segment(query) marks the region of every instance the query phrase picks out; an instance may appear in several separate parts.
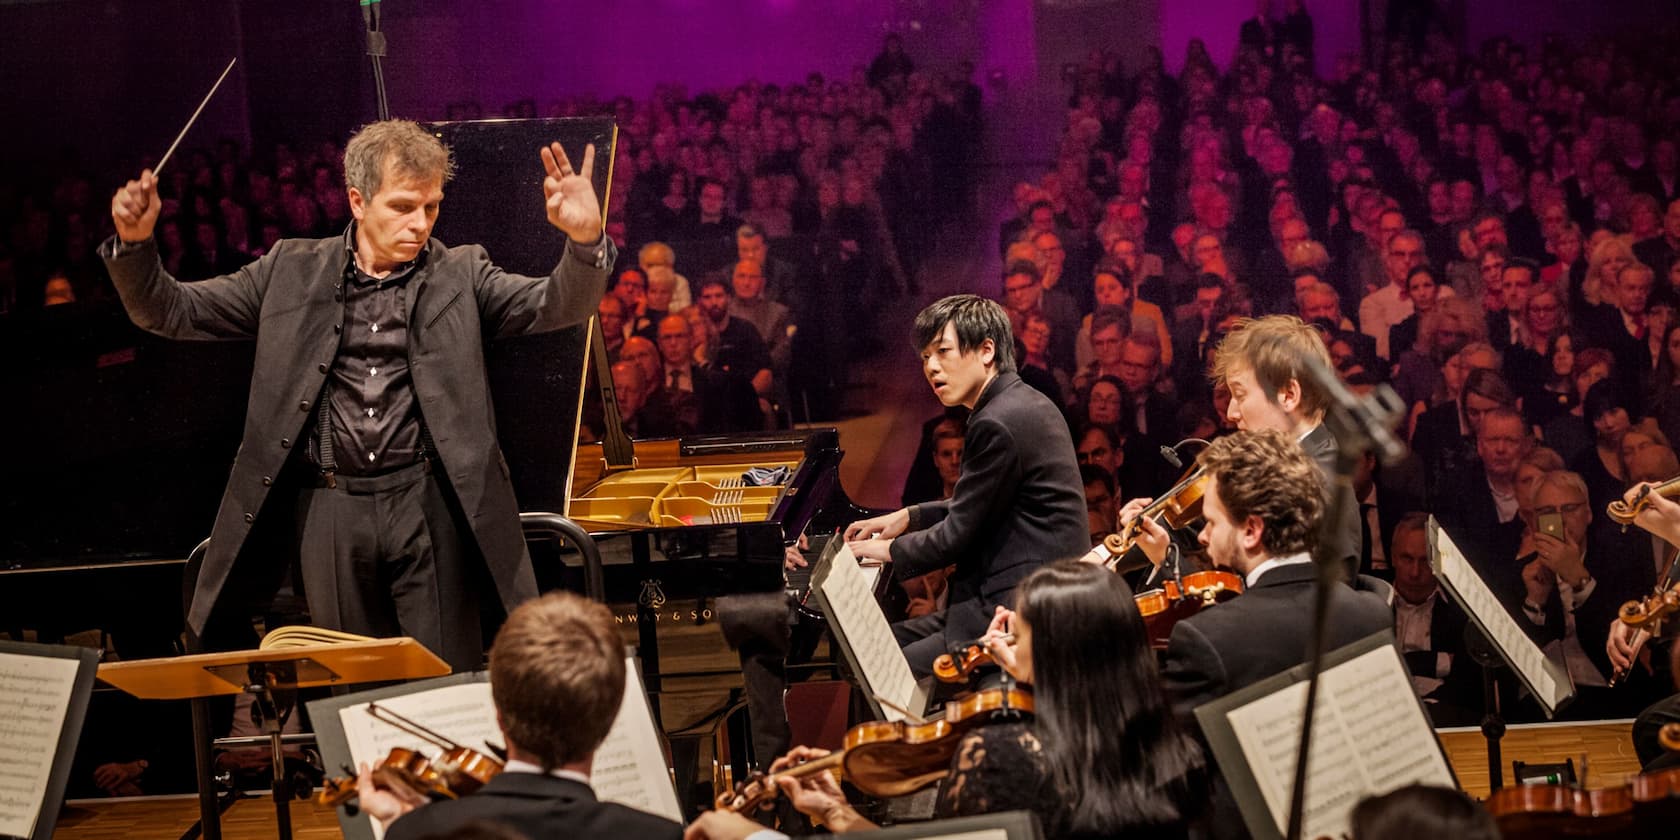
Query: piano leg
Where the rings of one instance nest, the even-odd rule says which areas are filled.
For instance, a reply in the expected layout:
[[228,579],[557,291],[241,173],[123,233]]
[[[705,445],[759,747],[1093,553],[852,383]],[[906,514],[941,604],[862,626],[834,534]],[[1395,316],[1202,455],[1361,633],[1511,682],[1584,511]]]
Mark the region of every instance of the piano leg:
[[[660,699],[661,683],[656,621],[656,605],[650,604],[647,597],[648,587],[644,586],[637,602],[638,649],[643,681],[649,694],[650,709],[655,723],[663,730]],[[630,534],[633,567],[639,579],[645,581],[653,577],[651,558],[651,535],[643,530]]]

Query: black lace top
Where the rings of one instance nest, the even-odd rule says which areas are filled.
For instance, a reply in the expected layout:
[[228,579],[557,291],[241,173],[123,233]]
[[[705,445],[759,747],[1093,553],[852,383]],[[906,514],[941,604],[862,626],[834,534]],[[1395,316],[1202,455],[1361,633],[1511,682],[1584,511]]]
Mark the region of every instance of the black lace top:
[[1113,837],[1123,833],[1128,838],[1182,838],[1188,835],[1184,826],[1134,825],[1111,826],[1101,831],[1076,832],[1069,827],[1074,802],[1058,790],[1039,736],[1030,723],[1007,723],[980,727],[963,738],[952,760],[951,773],[940,787],[935,817],[943,819],[1023,809],[1037,814],[1049,838],[1081,838]]

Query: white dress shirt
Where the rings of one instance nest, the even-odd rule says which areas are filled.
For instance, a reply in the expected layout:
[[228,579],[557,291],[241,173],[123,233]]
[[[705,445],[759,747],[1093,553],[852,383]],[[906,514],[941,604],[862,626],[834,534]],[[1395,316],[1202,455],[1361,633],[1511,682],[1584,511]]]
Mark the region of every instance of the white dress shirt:
[[[1419,604],[1412,604],[1397,594],[1394,602],[1395,610],[1396,634],[1401,645],[1402,654],[1430,650],[1432,646],[1432,625],[1434,609],[1442,602],[1442,596],[1438,588]],[[1441,652],[1436,655],[1435,676],[1411,675],[1410,679],[1418,696],[1422,697],[1434,691],[1442,685],[1451,668],[1452,658],[1448,653]]]
[[1309,564],[1314,562],[1309,552],[1301,552],[1290,556],[1269,558],[1252,568],[1245,576],[1245,588],[1252,588],[1264,574],[1276,568],[1304,564]]
[[1384,359],[1390,359],[1389,332],[1392,327],[1414,314],[1414,306],[1411,300],[1402,296],[1402,289],[1398,284],[1390,283],[1363,297],[1359,306],[1359,316],[1361,331],[1375,339],[1377,354]]

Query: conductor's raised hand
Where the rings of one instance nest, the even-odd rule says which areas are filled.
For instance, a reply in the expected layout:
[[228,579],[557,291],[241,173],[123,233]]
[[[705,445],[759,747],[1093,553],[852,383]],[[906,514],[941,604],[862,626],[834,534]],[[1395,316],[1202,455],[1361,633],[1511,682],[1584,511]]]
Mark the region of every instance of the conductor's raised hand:
[[122,242],[137,243],[151,238],[161,209],[161,201],[158,194],[157,180],[150,169],[145,169],[138,180],[131,180],[118,190],[112,200],[112,217],[118,237]]
[[592,177],[595,158],[595,148],[592,143],[586,146],[581,169],[575,171],[560,143],[554,142],[540,151],[546,172],[544,183],[545,204],[548,221],[581,246],[598,242],[603,232],[603,222],[598,197],[593,186]]

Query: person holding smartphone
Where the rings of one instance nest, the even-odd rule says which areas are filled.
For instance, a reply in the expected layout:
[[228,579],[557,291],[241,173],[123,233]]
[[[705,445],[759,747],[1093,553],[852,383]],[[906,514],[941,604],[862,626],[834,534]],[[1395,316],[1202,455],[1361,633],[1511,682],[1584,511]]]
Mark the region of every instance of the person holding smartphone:
[[1625,692],[1612,692],[1606,687],[1614,669],[1606,648],[1610,626],[1622,603],[1651,591],[1654,574],[1647,555],[1627,551],[1614,523],[1595,519],[1586,484],[1578,473],[1556,469],[1537,478],[1531,491],[1529,527],[1518,550],[1524,596],[1520,611],[1537,643],[1567,669],[1577,689],[1577,698],[1570,711],[1571,717],[1594,717],[1636,711],[1639,699]]

